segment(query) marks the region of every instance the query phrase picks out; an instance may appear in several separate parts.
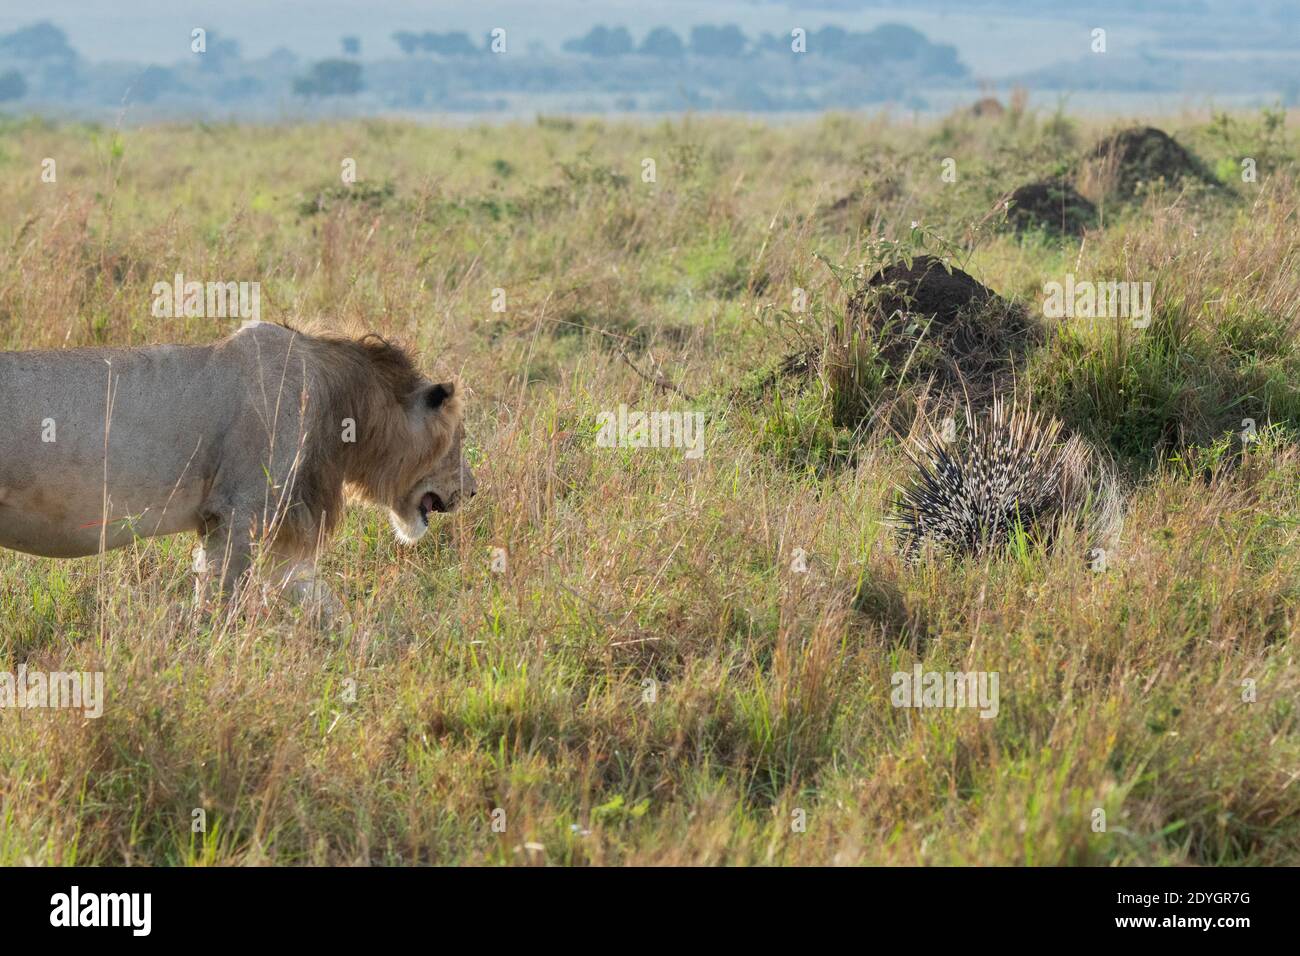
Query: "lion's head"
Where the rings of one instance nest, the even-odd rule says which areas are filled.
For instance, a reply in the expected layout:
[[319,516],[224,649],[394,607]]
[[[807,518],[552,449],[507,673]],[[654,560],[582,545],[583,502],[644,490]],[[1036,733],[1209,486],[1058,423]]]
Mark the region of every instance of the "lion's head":
[[[452,512],[476,493],[477,487],[474,476],[464,457],[462,448],[464,433],[460,402],[453,382],[430,385],[418,391],[411,403],[409,416],[417,457],[407,476],[406,491],[399,494],[396,500],[388,503],[391,523],[399,539],[408,544],[418,541],[428,529],[431,514]],[[426,454],[420,455],[418,449],[424,449]]]
[[[330,396],[317,405],[317,433],[328,434],[340,419],[354,423],[356,433],[336,447],[344,453],[337,459],[344,481],[363,498],[389,511],[391,524],[402,543],[415,543],[427,532],[432,514],[453,512],[477,492],[476,480],[463,455],[464,428],[461,386],[452,382],[436,383],[421,372],[406,348],[373,333],[355,339],[336,333],[324,333],[307,344],[315,355],[321,392]],[[320,475],[335,462],[326,446],[316,446],[316,467],[307,469],[308,475]],[[339,508],[323,501],[308,509],[309,514],[337,515]],[[303,488],[327,487],[329,483],[306,480]]]

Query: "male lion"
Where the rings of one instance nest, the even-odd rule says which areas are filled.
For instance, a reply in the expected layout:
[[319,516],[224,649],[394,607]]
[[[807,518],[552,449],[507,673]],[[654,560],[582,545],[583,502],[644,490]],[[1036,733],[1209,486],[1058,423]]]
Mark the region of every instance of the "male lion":
[[426,532],[431,512],[450,512],[476,493],[475,479],[462,456],[462,402],[453,383],[435,384],[419,372],[406,350],[372,333],[357,339],[337,334],[310,334],[270,323],[255,323],[213,345],[0,352],[0,546],[49,557],[77,557],[121,547],[136,539],[193,530],[202,537],[203,552],[196,565],[209,595],[233,589],[249,566],[255,541],[268,543],[275,575],[299,598],[314,595],[328,605],[333,599],[313,582],[314,553],[343,514],[345,487],[388,509],[399,539],[411,544]]

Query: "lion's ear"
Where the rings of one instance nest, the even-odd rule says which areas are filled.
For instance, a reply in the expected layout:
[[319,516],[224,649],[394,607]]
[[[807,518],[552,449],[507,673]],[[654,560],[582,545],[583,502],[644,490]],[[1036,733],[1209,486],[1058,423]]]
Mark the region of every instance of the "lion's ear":
[[455,392],[455,387],[454,383],[443,383],[432,386],[426,393],[425,400],[428,408],[435,410],[440,408],[446,401],[454,396]]

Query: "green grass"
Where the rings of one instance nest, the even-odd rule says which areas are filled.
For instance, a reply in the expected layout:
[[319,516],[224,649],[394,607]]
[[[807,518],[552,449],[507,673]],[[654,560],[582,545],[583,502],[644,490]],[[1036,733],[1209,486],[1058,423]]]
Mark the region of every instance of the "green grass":
[[[1260,181],[1216,191],[1156,189],[1126,204],[1099,195],[1107,227],[1078,242],[1014,236],[997,226],[996,200],[1019,184],[1067,168],[1104,128],[1013,112],[1000,121],[951,120],[929,127],[842,116],[787,127],[705,118],[622,127],[586,120],[451,130],[380,121],[289,127],[158,127],[119,132],[13,121],[0,130],[0,348],[216,340],[236,323],[150,317],[151,285],[172,277],[261,282],[263,319],[376,329],[409,342],[432,373],[460,375],[473,392],[467,423],[481,494],[410,551],[397,546],[382,514],[354,509],[326,554],[323,572],[350,610],[351,626],[326,635],[288,608],[255,611],[233,622],[197,623],[188,616],[190,540],[153,540],[99,559],[60,563],[0,552],[0,669],[104,670],[108,700],[103,718],[58,711],[0,712],[0,864],[625,863],[1274,864],[1300,861],[1300,670],[1294,659],[1300,624],[1300,240],[1294,130],[1250,117],[1187,121],[1175,131],[1215,170],[1257,154]],[[1102,574],[1066,546],[1048,554],[1028,540],[994,561],[906,565],[893,553],[885,516],[907,464],[894,433],[848,424],[818,377],[771,379],[765,371],[842,320],[845,292],[826,262],[850,269],[889,242],[912,243],[917,221],[927,249],[942,242],[976,278],[1039,315],[1042,283],[1064,275],[1154,282],[1155,320],[1147,331],[1078,321],[1051,328],[1022,373],[1036,400],[1119,458],[1130,486],[1124,538]],[[706,453],[596,447],[596,415],[619,407],[706,412]],[[890,676],[920,662],[926,671],[998,671],[999,714],[893,708]],[[1233,432],[1254,417],[1263,439],[1243,449]],[[358,190],[339,185],[345,158],[357,160]],[[58,183],[40,183],[41,158],[57,159]],[[958,183],[940,182],[942,158],[957,159]],[[790,310],[795,287],[809,291],[808,312]],[[642,159],[656,159],[657,182],[642,182]],[[509,553],[504,574],[489,567],[495,547]],[[660,373],[684,395],[649,384]]]

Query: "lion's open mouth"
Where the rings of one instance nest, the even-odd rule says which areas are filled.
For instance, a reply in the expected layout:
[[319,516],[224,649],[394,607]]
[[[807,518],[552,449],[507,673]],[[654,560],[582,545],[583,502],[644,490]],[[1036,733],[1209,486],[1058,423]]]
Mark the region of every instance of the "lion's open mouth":
[[442,499],[437,495],[431,492],[427,492],[421,499],[418,506],[421,518],[427,527],[430,514],[435,512],[440,513],[445,513],[447,509]]

